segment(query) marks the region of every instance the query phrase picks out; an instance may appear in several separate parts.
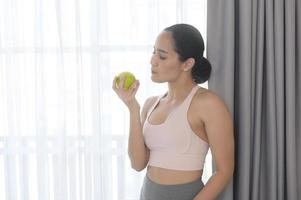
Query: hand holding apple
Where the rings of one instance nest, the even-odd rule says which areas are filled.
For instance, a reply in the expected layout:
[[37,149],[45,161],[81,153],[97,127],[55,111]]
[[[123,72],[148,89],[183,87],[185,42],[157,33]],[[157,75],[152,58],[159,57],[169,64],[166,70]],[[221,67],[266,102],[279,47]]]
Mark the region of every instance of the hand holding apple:
[[135,97],[135,96],[140,84],[139,85],[139,80],[136,79],[134,75],[130,72],[125,71],[120,73],[114,78],[113,83],[113,89],[119,97],[126,105],[129,109],[130,111],[134,111],[134,112],[140,109],[140,105],[139,104]]
[[126,90],[128,90],[136,80],[135,76],[130,72],[124,71],[126,72],[123,72],[119,73],[117,77],[116,78],[116,84],[119,85],[121,80],[124,80],[123,84],[123,88]]

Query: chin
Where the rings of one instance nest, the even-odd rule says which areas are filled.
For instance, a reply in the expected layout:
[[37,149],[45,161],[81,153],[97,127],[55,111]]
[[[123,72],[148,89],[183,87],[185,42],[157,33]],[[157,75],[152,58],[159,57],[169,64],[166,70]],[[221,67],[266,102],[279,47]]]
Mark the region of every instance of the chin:
[[153,74],[151,77],[151,80],[156,83],[162,83],[162,81],[154,76]]
[[166,79],[161,79],[156,76],[152,75],[151,78],[151,80],[155,83],[165,83],[169,81]]
[[152,79],[152,82],[157,83],[165,83],[167,81],[157,80]]

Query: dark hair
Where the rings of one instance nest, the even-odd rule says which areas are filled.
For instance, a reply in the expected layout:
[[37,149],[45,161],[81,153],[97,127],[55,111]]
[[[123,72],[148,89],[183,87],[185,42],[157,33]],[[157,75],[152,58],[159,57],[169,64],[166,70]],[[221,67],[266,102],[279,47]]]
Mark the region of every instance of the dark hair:
[[205,82],[209,79],[211,71],[211,64],[207,59],[203,57],[204,47],[204,42],[201,34],[198,29],[197,29],[191,25],[185,24],[176,24],[171,26],[164,29],[164,31],[171,33],[173,38],[174,46],[175,51],[179,54],[180,61],[184,62],[189,58],[194,58],[195,64],[192,69],[191,74],[192,72],[192,77],[196,83],[200,84]]

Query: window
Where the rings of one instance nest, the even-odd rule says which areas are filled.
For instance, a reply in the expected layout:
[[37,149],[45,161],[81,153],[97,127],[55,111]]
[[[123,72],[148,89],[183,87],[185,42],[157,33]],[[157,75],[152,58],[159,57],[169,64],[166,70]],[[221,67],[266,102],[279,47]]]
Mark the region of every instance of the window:
[[[149,62],[155,38],[162,29],[175,23],[190,23],[199,29],[206,41],[206,0],[200,0],[70,0],[57,1],[49,0],[14,0],[10,1],[0,0],[0,178],[0,198],[24,199],[37,200],[77,199],[130,200],[138,199],[141,184],[144,173],[136,173],[131,169],[127,155],[128,114],[126,109],[110,88],[114,76],[121,71],[131,71],[140,79],[141,85],[137,97],[141,105],[149,95],[162,94],[166,89],[165,85],[151,83]],[[211,174],[211,158],[209,153],[205,169],[204,182]]]

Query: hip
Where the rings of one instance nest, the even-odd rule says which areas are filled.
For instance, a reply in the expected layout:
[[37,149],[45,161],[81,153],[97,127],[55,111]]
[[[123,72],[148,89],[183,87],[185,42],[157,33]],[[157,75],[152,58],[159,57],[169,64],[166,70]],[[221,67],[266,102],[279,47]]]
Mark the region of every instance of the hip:
[[204,185],[201,179],[196,180],[192,182],[181,184],[166,185],[157,183],[152,180],[146,175],[141,189],[140,200],[191,200],[197,195],[204,186]]

